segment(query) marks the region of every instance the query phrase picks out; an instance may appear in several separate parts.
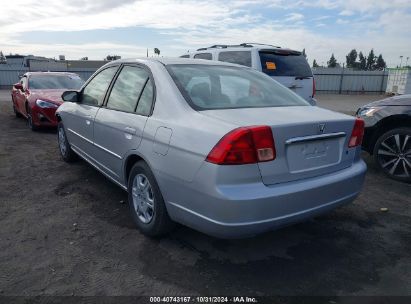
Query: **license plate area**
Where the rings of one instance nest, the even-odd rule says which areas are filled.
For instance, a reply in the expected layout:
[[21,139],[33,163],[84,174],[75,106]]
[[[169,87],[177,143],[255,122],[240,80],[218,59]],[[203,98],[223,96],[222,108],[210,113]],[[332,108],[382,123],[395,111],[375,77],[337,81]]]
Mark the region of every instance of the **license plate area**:
[[344,139],[340,137],[341,138],[336,138],[302,141],[292,143],[286,146],[286,157],[290,173],[298,173],[306,171],[311,171],[338,164],[341,160],[342,148]]

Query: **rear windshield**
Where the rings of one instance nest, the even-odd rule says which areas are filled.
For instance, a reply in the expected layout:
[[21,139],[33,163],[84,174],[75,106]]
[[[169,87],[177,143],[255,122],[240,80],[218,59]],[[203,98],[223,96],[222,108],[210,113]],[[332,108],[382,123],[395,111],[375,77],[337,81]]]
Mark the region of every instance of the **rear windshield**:
[[199,110],[233,108],[264,107],[299,106],[304,106],[309,105],[306,101],[268,76],[249,68],[211,65],[198,65],[182,64],[180,65],[168,65],[167,68],[180,91],[190,105],[195,109]]
[[76,90],[80,88],[84,82],[78,75],[32,75],[29,79],[29,85],[30,89],[63,89]]
[[265,52],[261,51],[260,54],[260,58],[262,67],[262,71],[266,74],[272,76],[279,76],[306,77],[312,77],[312,72],[305,58],[302,54],[294,52],[283,53],[271,52]]

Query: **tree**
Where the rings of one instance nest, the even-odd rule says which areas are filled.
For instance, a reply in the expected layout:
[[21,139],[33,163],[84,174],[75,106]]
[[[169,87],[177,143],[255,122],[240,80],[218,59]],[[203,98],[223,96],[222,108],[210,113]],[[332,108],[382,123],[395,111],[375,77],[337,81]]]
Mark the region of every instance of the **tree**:
[[313,61],[312,67],[315,68],[319,67],[319,66],[315,59]]
[[367,58],[367,65],[366,63],[367,70],[373,70],[375,67],[375,58],[376,60],[375,55],[373,50],[372,48]]
[[358,58],[359,56],[359,69],[362,70],[366,70],[367,68],[367,64],[366,59],[362,52],[360,52]]
[[158,55],[159,57],[160,53],[160,50],[158,48],[154,48],[154,53]]
[[354,49],[352,49],[348,54],[346,57],[346,64],[347,68],[353,68],[357,67],[357,61],[356,63],[357,55],[357,51]]
[[375,69],[380,70],[382,70],[386,68],[386,63],[383,58],[382,55],[383,54],[380,54],[377,59],[375,65]]
[[302,52],[302,54],[306,59],[307,57],[305,49],[305,47]]
[[6,58],[3,54],[1,50],[0,53],[0,64],[6,64],[7,62]]
[[334,56],[334,54],[332,54],[329,61],[327,63],[329,68],[333,68],[337,67],[337,61]]

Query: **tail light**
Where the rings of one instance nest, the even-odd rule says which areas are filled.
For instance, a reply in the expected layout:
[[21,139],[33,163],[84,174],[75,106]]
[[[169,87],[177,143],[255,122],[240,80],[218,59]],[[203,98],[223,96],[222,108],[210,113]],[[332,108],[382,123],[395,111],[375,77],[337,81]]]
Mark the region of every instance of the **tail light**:
[[355,122],[354,126],[349,142],[348,146],[351,148],[351,147],[355,147],[361,145],[362,143],[363,138],[364,134],[364,120],[360,118],[357,118]]
[[269,126],[251,126],[238,128],[230,132],[223,137],[210,152],[206,159],[206,161],[216,164],[223,165],[232,165],[249,164],[274,160],[276,156],[274,141],[272,131]]
[[313,86],[312,93],[312,97],[313,99],[316,93],[316,84],[314,76],[313,77]]

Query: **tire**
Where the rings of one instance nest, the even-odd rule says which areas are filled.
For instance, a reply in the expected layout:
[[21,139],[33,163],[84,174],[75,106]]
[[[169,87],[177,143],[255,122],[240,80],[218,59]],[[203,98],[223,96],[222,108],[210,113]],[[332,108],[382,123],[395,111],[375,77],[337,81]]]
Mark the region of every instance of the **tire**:
[[38,129],[39,128],[35,125],[34,124],[32,119],[32,115],[30,107],[27,104],[27,122],[29,129],[33,131],[37,131]]
[[144,234],[151,237],[158,237],[166,234],[172,231],[174,225],[167,212],[163,197],[161,193],[158,185],[152,172],[148,166],[144,161],[139,161],[132,167],[128,181],[128,197],[130,212],[135,223],[139,230]]
[[13,112],[14,112],[16,118],[21,118],[22,116],[23,115],[19,112],[18,111],[16,108],[14,101],[12,101],[13,108]]
[[64,161],[69,163],[77,160],[78,158],[77,154],[72,150],[67,138],[66,135],[63,123],[59,121],[57,129],[57,135],[59,147],[60,154],[61,156]]
[[411,183],[411,128],[397,128],[382,134],[377,140],[373,152],[373,156],[378,168],[391,178],[396,180]]

